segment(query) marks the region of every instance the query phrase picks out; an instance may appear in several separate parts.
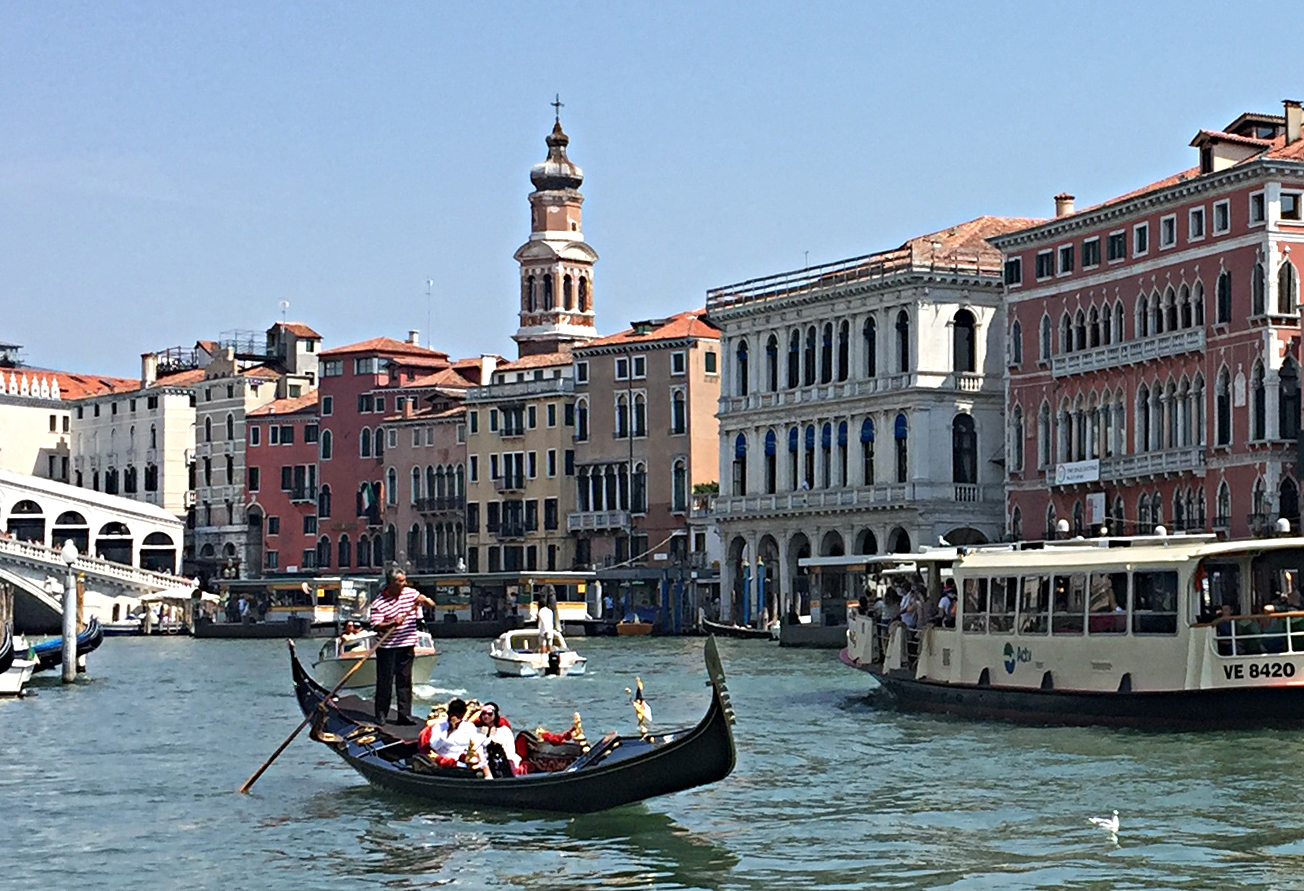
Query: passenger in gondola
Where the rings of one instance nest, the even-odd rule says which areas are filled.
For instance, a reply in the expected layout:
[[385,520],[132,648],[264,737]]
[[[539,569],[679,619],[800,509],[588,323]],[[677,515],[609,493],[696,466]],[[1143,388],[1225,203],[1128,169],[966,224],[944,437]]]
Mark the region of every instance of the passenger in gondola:
[[520,756],[517,751],[515,736],[510,724],[501,714],[498,705],[493,702],[484,703],[475,717],[474,726],[482,738],[490,772],[494,778],[519,775],[523,772]]
[[[491,777],[482,738],[473,725],[466,720],[467,703],[459,697],[449,701],[446,716],[426,724],[418,737],[419,752],[430,756],[440,767],[453,768],[472,762],[476,764],[486,778]],[[474,754],[468,759],[468,752],[473,750]]]

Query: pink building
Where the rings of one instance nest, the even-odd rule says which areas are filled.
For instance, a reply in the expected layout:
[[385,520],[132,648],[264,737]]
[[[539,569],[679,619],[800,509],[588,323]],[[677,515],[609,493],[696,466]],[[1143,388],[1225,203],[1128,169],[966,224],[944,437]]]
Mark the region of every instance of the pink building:
[[1304,243],[1304,118],[1298,103],[1286,102],[1284,115],[1243,114],[1221,131],[1201,130],[1190,144],[1199,151],[1199,165],[1093,208],[1075,212],[1071,195],[1057,195],[1054,220],[989,240],[1004,252],[1008,321],[1007,448],[1007,531],[1016,539],[1052,535],[1065,524],[1076,533],[1148,531],[1161,524],[1171,529],[1212,530],[1234,537],[1267,531],[1280,516],[1299,529],[1300,334],[1299,279],[1296,260]]
[[386,416],[394,414],[396,396],[389,392],[390,382],[408,374],[413,378],[449,367],[448,354],[418,346],[414,331],[406,342],[382,337],[324,351],[320,359],[320,500],[330,508],[320,513],[318,544],[324,555],[328,543],[333,552],[328,566],[341,570],[359,569],[380,572],[386,563],[397,559],[398,531],[391,512],[393,496],[385,491],[387,435],[382,427]]
[[[250,575],[292,572],[313,572],[329,554],[329,550],[318,551],[319,514],[318,461],[319,435],[317,390],[302,395],[277,400],[246,415],[245,463]],[[321,513],[330,516],[329,497]]]

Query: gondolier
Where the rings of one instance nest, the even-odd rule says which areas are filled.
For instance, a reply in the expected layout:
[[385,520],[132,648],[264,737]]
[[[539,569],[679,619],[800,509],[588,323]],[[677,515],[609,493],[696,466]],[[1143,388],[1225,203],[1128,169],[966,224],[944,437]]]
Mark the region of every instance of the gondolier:
[[396,724],[410,725],[418,723],[411,715],[412,693],[412,672],[415,648],[418,641],[417,618],[418,606],[434,606],[434,601],[412,588],[406,586],[406,575],[402,569],[395,567],[387,571],[387,583],[370,607],[372,628],[381,636],[376,655],[375,719],[381,724],[388,720],[392,690],[396,689]]

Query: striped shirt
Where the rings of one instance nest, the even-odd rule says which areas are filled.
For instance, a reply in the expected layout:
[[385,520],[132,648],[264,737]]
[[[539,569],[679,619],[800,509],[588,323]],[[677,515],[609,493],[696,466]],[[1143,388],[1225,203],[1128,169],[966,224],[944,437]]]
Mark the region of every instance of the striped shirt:
[[417,599],[420,595],[416,589],[405,586],[397,597],[389,597],[383,590],[371,604],[370,619],[373,626],[384,623],[403,622],[380,646],[384,648],[394,648],[414,646],[418,643],[417,620],[418,616]]

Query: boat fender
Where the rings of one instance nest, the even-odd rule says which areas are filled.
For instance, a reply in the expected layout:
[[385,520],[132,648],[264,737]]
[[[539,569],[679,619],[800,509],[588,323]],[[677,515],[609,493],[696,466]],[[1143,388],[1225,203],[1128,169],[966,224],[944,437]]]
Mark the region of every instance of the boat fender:
[[1054,689],[1054,684],[1051,670],[1047,670],[1043,675],[1041,682],[1040,689],[1044,691],[1049,691]]
[[1119,693],[1128,693],[1132,692],[1132,680],[1130,672],[1125,672],[1120,679],[1118,690]]

